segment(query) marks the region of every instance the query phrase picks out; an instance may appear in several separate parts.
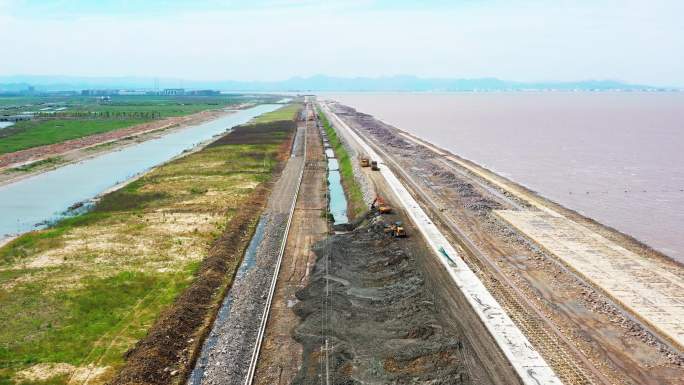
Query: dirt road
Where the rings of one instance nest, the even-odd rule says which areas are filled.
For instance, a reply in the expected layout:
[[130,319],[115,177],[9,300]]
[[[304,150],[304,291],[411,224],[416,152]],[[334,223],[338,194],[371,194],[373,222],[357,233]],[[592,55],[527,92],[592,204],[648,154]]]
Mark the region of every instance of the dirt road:
[[327,236],[328,224],[326,217],[326,163],[320,135],[313,122],[307,122],[307,152],[303,178],[293,217],[269,318],[253,384],[263,385],[290,384],[302,363],[302,345],[293,339],[292,335],[298,320],[292,308],[298,301],[294,294],[307,283],[315,261],[315,255],[312,249],[314,244]]

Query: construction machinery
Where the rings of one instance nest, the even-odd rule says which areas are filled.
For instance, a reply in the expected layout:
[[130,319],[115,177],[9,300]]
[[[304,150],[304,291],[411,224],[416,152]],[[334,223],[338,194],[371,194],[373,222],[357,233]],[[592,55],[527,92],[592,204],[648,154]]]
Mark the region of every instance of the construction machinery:
[[385,226],[384,231],[387,234],[389,234],[396,238],[402,238],[406,237],[406,232],[402,222],[400,221],[395,222],[395,223],[388,225]]
[[375,161],[371,161],[371,169],[374,171],[378,171],[380,170],[378,166],[378,162],[374,160]]
[[370,165],[370,160],[366,157],[361,157],[360,160],[360,166],[363,167],[369,167]]
[[386,203],[382,197],[378,196],[376,196],[376,197],[372,203],[371,202],[370,209],[372,210],[376,210],[380,213],[383,214],[387,214],[392,212],[392,207],[387,204]]

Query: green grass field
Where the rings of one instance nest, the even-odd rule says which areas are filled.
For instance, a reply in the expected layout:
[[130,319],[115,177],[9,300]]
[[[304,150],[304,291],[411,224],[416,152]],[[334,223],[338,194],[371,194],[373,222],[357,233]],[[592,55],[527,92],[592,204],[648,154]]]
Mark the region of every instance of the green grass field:
[[[105,195],[90,212],[58,223],[53,227],[24,234],[0,249],[0,384],[66,384],[70,376],[84,371],[95,370],[92,384],[101,384],[110,379],[123,362],[123,353],[144,336],[156,318],[194,279],[196,270],[213,242],[257,185],[271,177],[279,147],[288,135],[286,128],[257,138],[259,131],[255,125],[255,133],[230,134],[209,147],[163,165],[119,190]],[[54,373],[47,378],[25,380],[39,365],[47,365]],[[289,106],[285,112],[274,113],[264,119],[270,121],[293,116],[294,110]],[[55,365],[66,367],[69,375],[60,374]]]
[[[110,131],[131,126],[137,124],[145,122],[145,120],[49,120],[45,121],[26,121],[18,122],[9,129],[2,130],[9,133],[5,136],[0,136],[0,154],[8,153],[39,146],[57,143],[86,136]],[[4,135],[1,131],[0,135]]]
[[253,123],[264,123],[281,120],[288,120],[292,119],[295,113],[302,107],[301,104],[293,103],[295,104],[290,104],[271,112],[262,115],[255,118]]
[[124,99],[115,99],[110,103],[106,104],[84,105],[79,106],[73,109],[73,111],[104,112],[108,112],[112,114],[142,112],[158,113],[161,118],[187,115],[205,110],[223,108],[230,105],[239,103],[241,99],[234,97],[218,97],[187,97],[167,98],[151,97],[138,100]]
[[[101,104],[96,97],[77,96],[67,97],[0,97],[0,115],[13,115],[25,112],[36,112],[48,120],[22,121],[0,131],[0,154],[7,153],[44,145],[57,143],[67,140],[123,128],[154,119],[188,115],[206,110],[218,109],[245,102],[272,102],[279,97],[273,96],[256,97],[236,94],[236,95],[198,96],[112,96],[110,102]],[[46,113],[42,108],[53,108],[59,106],[67,110]],[[287,112],[280,112],[279,117],[287,116]]]
[[366,207],[363,198],[363,194],[354,176],[352,164],[352,160],[337,135],[336,131],[332,128],[324,114],[318,109],[318,114],[329,140],[331,146],[338,160],[343,186],[349,202],[350,210],[354,217],[363,213]]

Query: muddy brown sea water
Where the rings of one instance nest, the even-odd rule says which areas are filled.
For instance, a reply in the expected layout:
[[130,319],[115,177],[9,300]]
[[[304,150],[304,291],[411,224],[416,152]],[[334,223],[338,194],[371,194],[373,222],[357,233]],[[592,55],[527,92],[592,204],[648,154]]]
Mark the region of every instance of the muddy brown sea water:
[[684,261],[684,92],[638,93],[619,93],[520,92],[516,93],[368,94],[345,94],[323,95],[375,116],[389,123],[492,170],[538,192],[545,197],[638,239],[680,262]]

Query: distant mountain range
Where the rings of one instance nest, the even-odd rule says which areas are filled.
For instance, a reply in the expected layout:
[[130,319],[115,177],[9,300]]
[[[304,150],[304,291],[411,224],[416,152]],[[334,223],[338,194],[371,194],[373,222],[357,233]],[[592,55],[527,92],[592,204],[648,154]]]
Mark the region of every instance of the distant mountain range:
[[509,81],[493,78],[460,79],[438,78],[422,78],[414,76],[368,77],[345,78],[322,75],[307,77],[295,77],[281,81],[199,81],[165,78],[119,77],[85,77],[15,75],[17,76],[0,76],[0,91],[18,92],[26,90],[30,86],[34,86],[36,91],[60,91],[90,89],[139,89],[172,88],[201,89],[216,89],[226,91],[278,92],[289,91],[301,92],[328,91],[389,91],[412,92],[467,91],[539,90],[672,90],[676,88],[631,84],[610,80],[592,80],[569,82],[523,82]]

